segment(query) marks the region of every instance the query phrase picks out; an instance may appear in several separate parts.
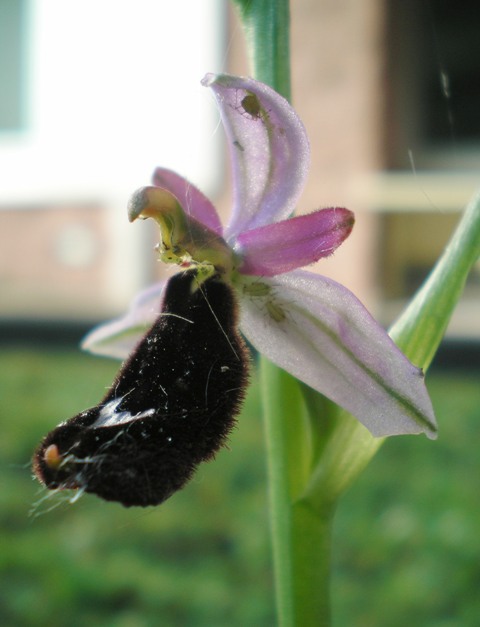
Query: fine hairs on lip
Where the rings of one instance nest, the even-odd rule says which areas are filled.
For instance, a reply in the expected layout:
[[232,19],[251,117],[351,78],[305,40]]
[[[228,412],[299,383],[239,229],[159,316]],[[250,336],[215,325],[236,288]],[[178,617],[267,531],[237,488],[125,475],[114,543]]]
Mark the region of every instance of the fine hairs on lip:
[[78,489],[95,494],[106,500],[119,502],[126,506],[158,505],[186,484],[200,462],[210,460],[226,441],[243,401],[248,375],[248,353],[243,340],[237,330],[237,304],[231,288],[216,275],[198,283],[195,269],[173,276],[167,284],[160,315],[121,369],[106,396],[99,404],[62,423],[46,436],[35,453],[33,468],[38,479],[49,489]]

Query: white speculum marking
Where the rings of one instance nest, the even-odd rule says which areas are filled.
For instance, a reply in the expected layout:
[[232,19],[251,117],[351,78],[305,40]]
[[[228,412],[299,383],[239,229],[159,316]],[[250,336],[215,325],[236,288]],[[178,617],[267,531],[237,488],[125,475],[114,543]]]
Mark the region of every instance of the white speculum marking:
[[92,428],[108,426],[113,426],[126,423],[131,421],[136,420],[150,416],[154,414],[156,410],[153,408],[140,412],[134,415],[127,411],[117,411],[118,406],[119,406],[124,398],[123,396],[109,402],[101,408],[100,413],[96,421],[91,426]]

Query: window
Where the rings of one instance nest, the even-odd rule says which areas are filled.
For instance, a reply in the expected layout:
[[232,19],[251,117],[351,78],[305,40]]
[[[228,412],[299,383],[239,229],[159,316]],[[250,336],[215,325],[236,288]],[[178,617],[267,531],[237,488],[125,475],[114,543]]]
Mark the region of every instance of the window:
[[[419,288],[443,250],[460,218],[460,213],[480,184],[480,92],[478,86],[480,74],[480,3],[473,0],[457,3],[446,0],[404,0],[400,2],[385,3],[387,18],[385,40],[385,170],[380,177],[374,209],[379,212],[379,237],[378,263],[381,294],[381,315],[386,323],[392,322],[402,309],[407,299]],[[480,332],[478,305],[480,294],[480,265],[476,264],[470,274],[462,300],[450,326],[450,335],[479,337]]]
[[25,19],[26,11],[25,0],[0,0],[0,40],[1,44],[0,57],[0,132],[21,131],[25,126],[25,97],[24,93],[26,80]]
[[387,126],[388,164],[390,168],[411,169],[410,155],[413,154],[417,168],[449,170],[478,169],[480,165],[480,92],[478,86],[480,71],[480,39],[478,32],[480,21],[480,3],[470,0],[458,4],[447,0],[406,0],[398,3],[388,3],[388,21],[386,42],[387,58],[387,79],[389,86],[389,96],[387,104]]
[[218,169],[210,166],[218,154],[216,128],[219,116],[210,93],[199,84],[206,71],[221,71],[225,17],[224,4],[219,0],[204,0],[200,3],[189,0],[130,0],[123,2],[112,0],[0,0],[0,169],[2,176],[0,205],[10,202],[36,204],[41,198],[62,195],[91,197],[96,194],[126,194],[148,181],[155,165],[166,165],[181,172],[208,191],[218,184]]

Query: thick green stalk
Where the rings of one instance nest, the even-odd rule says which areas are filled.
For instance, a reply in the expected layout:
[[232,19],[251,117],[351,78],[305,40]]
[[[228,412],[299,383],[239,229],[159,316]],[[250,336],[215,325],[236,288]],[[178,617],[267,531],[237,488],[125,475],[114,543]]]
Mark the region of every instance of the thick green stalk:
[[286,98],[290,100],[290,53],[289,32],[290,16],[288,0],[232,0],[237,7],[244,28],[253,76],[257,79],[269,85]]
[[267,445],[271,517],[275,573],[275,585],[279,624],[283,627],[329,625],[329,587],[331,524],[333,516],[333,503],[322,503],[322,507],[317,509],[304,497],[311,475],[314,450],[306,408],[298,381],[263,359],[261,363],[262,392]]
[[[306,410],[298,383],[294,378],[262,358],[261,367],[264,417],[267,443],[272,537],[276,593],[279,622],[282,627],[329,625],[329,588],[331,524],[334,508],[326,506],[321,511],[312,509],[308,501],[300,498],[308,484],[311,471],[312,442]],[[254,77],[272,87],[290,100],[289,0],[234,0],[244,26]]]

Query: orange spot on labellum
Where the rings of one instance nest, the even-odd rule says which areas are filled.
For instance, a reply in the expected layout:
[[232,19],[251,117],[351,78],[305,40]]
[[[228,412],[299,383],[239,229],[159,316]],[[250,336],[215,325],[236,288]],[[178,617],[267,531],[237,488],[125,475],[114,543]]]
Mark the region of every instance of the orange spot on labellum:
[[59,452],[57,445],[51,444],[45,449],[44,454],[44,460],[47,466],[52,469],[57,469],[60,465],[62,461],[62,456]]

